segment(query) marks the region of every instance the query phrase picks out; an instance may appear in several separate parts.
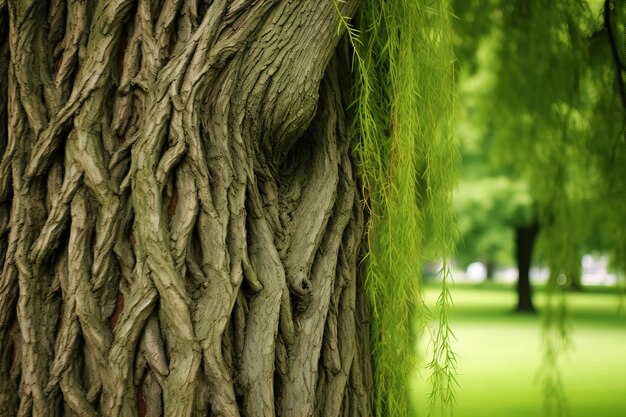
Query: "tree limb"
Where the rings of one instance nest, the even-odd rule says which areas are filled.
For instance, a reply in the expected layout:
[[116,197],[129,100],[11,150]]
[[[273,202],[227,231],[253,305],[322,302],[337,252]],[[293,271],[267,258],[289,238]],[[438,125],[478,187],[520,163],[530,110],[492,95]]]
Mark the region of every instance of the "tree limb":
[[626,89],[623,74],[624,70],[626,70],[626,65],[621,61],[615,36],[611,22],[611,0],[605,0],[603,13],[604,19],[604,24],[607,31],[608,38],[614,63],[616,72],[616,79],[623,108],[626,111]]

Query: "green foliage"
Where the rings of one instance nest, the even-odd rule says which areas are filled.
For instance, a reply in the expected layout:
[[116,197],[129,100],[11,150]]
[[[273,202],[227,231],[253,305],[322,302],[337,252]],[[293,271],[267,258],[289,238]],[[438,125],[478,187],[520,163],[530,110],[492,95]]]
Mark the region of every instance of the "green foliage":
[[[614,42],[623,40],[624,9],[611,0],[560,0],[552,2],[537,0],[513,1],[493,0],[488,2],[464,1],[454,2],[458,18],[454,23],[459,51],[465,59],[462,64],[463,83],[460,90],[463,107],[459,131],[462,143],[469,140],[485,144],[482,149],[499,162],[499,167],[488,170],[488,176],[503,173],[527,184],[542,229],[538,253],[554,274],[576,275],[582,253],[599,250],[613,253],[613,264],[626,271],[625,253],[626,214],[622,208],[626,200],[626,144],[624,140],[624,105],[620,102],[619,83],[623,84],[624,60],[621,56],[622,71],[616,71],[605,15],[608,6]],[[478,142],[472,136],[483,136]]]
[[[478,260],[499,265],[514,265],[513,255],[514,251],[513,245],[514,241],[513,226],[528,224],[533,212],[532,198],[526,182],[512,179],[505,175],[492,174],[492,175],[477,179],[465,179],[461,181],[455,196],[454,202],[457,213],[458,227],[461,238],[458,244],[458,251],[457,260],[464,266]],[[467,162],[464,167],[468,166]]]
[[431,391],[429,399],[428,415],[451,415],[455,401],[456,388],[458,384],[457,375],[457,365],[456,354],[452,346],[454,335],[451,329],[448,315],[452,302],[450,287],[451,273],[447,266],[444,262],[442,273],[442,282],[441,291],[436,303],[436,310],[438,314],[438,323],[433,340],[433,356],[427,367],[431,373],[429,379],[431,386]]
[[[456,115],[456,124],[455,133],[463,161],[460,176],[460,182],[455,192],[454,201],[460,238],[458,245],[457,261],[463,266],[478,260],[493,266],[513,264],[514,227],[527,225],[533,221],[534,211],[534,200],[527,181],[522,178],[516,177],[510,168],[503,166],[497,153],[493,114],[488,114],[490,93],[497,81],[494,69],[497,59],[495,52],[498,43],[491,26],[478,31],[485,36],[473,56],[467,56],[460,69],[458,80],[459,109]],[[455,26],[466,24],[465,20],[474,21],[472,11],[465,11],[470,15],[454,21]]]
[[[478,31],[486,37],[472,56],[469,48],[461,48],[461,56],[465,56],[465,60],[461,63],[458,80],[459,109],[456,115],[456,124],[455,133],[463,161],[461,169],[460,182],[455,192],[454,202],[460,238],[456,260],[464,267],[470,263],[479,260],[491,266],[513,264],[513,226],[526,224],[531,221],[533,209],[533,201],[525,181],[511,177],[510,171],[503,168],[497,159],[493,158],[495,145],[493,124],[484,112],[489,89],[493,87],[496,80],[493,72],[495,38],[486,34],[491,30],[490,21],[484,21],[490,13],[480,13],[481,19],[471,11],[462,9],[461,14],[465,18],[453,20],[455,26],[464,26],[471,22],[487,26]],[[464,2],[462,6],[467,8],[469,3]]]
[[[583,251],[592,249],[589,244],[607,224],[614,232],[601,237],[606,249],[611,246],[616,259],[624,254],[623,238],[613,239],[617,235],[623,235],[625,226],[624,210],[619,208],[624,202],[623,191],[626,184],[623,111],[615,83],[615,69],[609,53],[610,45],[603,32],[602,16],[604,4],[589,3],[583,0],[562,0],[551,2],[530,0],[522,2],[501,2],[502,20],[494,36],[499,39],[496,51],[495,82],[489,96],[489,113],[497,116],[494,120],[497,154],[516,175],[526,179],[538,208],[538,215],[543,231],[539,250],[554,276],[576,274]],[[594,215],[595,211],[603,211],[603,216]]]
[[[431,0],[418,2],[411,0],[365,1],[358,16],[359,33],[344,22],[355,50],[356,74],[355,101],[357,143],[356,147],[369,214],[367,292],[373,308],[372,326],[376,392],[375,396],[376,414],[380,416],[408,416],[408,381],[411,374],[413,358],[409,324],[416,306],[420,307],[419,282],[426,246],[433,258],[444,259],[453,251],[455,239],[451,206],[451,195],[458,159],[450,133],[454,83],[448,4],[446,0]],[[448,406],[453,398],[454,356],[448,343],[450,333],[445,312],[450,301],[445,282],[449,279],[449,269],[444,264],[442,299],[438,306],[441,321],[436,337],[439,348],[430,366],[434,371],[433,402]]]

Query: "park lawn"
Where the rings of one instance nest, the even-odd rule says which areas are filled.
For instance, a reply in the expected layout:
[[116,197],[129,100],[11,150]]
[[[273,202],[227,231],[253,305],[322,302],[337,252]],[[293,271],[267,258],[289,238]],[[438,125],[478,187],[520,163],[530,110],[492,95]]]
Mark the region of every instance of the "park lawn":
[[[537,376],[541,361],[541,315],[521,315],[511,313],[516,300],[513,287],[490,284],[475,286],[456,284],[452,290],[455,306],[450,320],[456,336],[455,350],[458,355],[459,386],[454,417],[538,417],[543,415],[541,383]],[[584,292],[567,294],[572,326],[573,349],[564,354],[561,367],[565,389],[572,417],[626,417],[626,306],[619,308],[623,296],[615,292],[589,290]],[[426,370],[422,370],[413,380],[412,395],[415,405],[414,416],[426,416],[428,387]],[[424,290],[426,303],[433,311],[438,289],[428,284]],[[428,361],[427,342],[423,340],[419,343],[421,364]],[[536,306],[541,307],[545,301],[545,294],[539,292],[535,297]]]

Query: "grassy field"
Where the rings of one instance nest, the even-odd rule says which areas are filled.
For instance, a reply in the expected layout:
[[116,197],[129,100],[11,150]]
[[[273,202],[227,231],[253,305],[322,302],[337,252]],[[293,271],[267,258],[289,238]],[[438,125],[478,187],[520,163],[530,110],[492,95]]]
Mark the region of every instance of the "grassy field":
[[[452,293],[455,305],[451,322],[457,339],[455,350],[458,355],[459,386],[454,417],[538,417],[543,415],[542,405],[543,399],[540,382],[537,377],[542,358],[541,341],[541,316],[512,314],[515,299],[514,288],[494,285],[471,286],[458,284],[454,286]],[[568,293],[568,303],[572,325],[573,349],[563,355],[561,367],[571,417],[626,417],[626,306],[619,308],[623,296],[615,292],[587,290],[581,293]],[[428,387],[426,370],[414,377],[413,394],[416,416],[426,416]],[[437,287],[427,286],[425,292],[427,305],[432,309],[437,296]],[[419,345],[423,364],[428,358],[427,343],[423,340]],[[545,295],[539,292],[535,297],[536,306],[541,308],[545,301]]]

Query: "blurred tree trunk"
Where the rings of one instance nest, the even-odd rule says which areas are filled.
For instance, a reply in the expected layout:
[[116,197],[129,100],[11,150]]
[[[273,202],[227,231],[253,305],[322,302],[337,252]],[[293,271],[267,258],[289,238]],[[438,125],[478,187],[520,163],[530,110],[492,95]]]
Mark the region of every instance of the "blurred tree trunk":
[[[372,384],[369,345],[369,315],[360,263],[364,229],[362,199],[351,152],[349,114],[350,52],[338,33],[338,15],[331,1],[305,0],[50,0],[0,0],[0,365],[0,416],[295,416],[370,416]],[[341,13],[353,15],[357,1],[340,2]]]
[[485,262],[486,272],[486,277],[485,277],[487,281],[493,281],[495,272],[496,264],[493,260],[492,258],[487,258]]
[[535,222],[527,226],[519,226],[515,228],[516,238],[516,257],[518,268],[518,280],[517,287],[518,303],[516,309],[519,312],[534,312],[535,310],[532,299],[532,288],[530,282],[530,270],[534,245],[539,231],[539,224]]
[[570,271],[566,274],[567,278],[567,282],[566,284],[568,288],[573,291],[583,291],[584,289],[582,282],[582,269],[581,268]]

